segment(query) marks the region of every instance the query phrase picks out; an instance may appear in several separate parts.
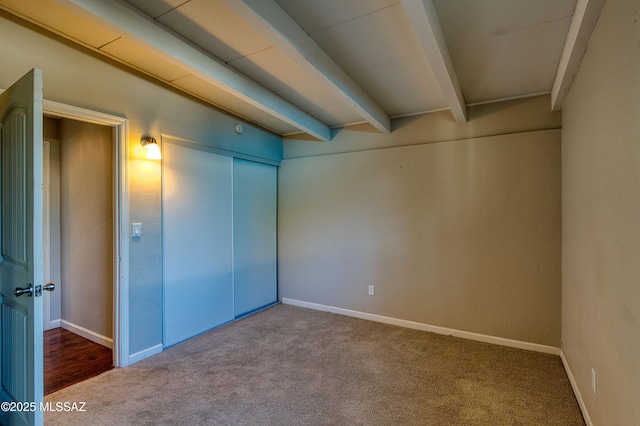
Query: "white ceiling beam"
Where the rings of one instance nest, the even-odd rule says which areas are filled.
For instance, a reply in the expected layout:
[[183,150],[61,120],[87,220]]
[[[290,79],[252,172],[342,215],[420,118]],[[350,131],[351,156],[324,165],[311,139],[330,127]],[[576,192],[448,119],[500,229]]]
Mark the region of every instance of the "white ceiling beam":
[[463,123],[467,121],[466,105],[441,27],[434,5],[432,0],[402,0],[402,4],[411,24],[437,80],[456,122]]
[[55,0],[65,6],[82,14],[146,49],[151,49],[155,54],[265,112],[297,128],[322,141],[331,140],[331,131],[328,126],[254,81],[213,57],[204,53],[156,23],[149,17],[130,5],[120,0]]
[[390,119],[386,112],[371,99],[369,95],[356,84],[341,67],[336,64],[305,31],[273,0],[222,0],[225,4],[241,17],[263,36],[281,50],[298,65],[313,76],[327,89],[360,115],[380,132],[389,133],[391,128]]
[[554,111],[561,109],[572,85],[583,57],[586,52],[591,36],[596,25],[603,7],[606,0],[578,0],[574,14],[571,23],[553,86],[551,96],[551,109]]

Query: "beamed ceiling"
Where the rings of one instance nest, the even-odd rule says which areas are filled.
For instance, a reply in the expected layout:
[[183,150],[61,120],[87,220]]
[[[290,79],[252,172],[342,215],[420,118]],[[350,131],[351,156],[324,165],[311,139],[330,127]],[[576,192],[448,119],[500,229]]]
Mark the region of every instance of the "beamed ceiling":
[[561,109],[605,0],[125,0],[0,0],[0,8],[92,49],[280,135],[305,133],[323,142],[331,138],[331,128],[367,122],[378,132],[390,133],[392,118],[449,110],[453,121],[466,122],[466,106],[551,93],[550,109]]

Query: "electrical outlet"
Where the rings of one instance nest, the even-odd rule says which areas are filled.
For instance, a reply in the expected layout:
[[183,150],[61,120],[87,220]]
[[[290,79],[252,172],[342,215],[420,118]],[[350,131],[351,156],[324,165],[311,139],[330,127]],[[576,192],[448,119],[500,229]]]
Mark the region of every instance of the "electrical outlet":
[[592,368],[591,371],[591,382],[592,390],[594,394],[597,394],[597,375],[595,369]]
[[371,296],[375,295],[375,286],[371,285],[369,285],[368,288],[368,294]]

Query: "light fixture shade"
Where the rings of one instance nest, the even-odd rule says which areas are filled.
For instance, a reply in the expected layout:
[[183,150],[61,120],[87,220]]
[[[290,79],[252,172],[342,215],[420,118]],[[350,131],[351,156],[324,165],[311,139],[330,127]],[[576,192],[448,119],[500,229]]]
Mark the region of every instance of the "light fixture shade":
[[141,145],[147,150],[146,157],[148,159],[158,160],[162,159],[161,151],[159,146],[154,138],[150,136],[143,136],[141,140]]
[[155,160],[159,160],[162,159],[160,148],[157,144],[158,143],[151,143],[146,146],[147,149],[146,158]]

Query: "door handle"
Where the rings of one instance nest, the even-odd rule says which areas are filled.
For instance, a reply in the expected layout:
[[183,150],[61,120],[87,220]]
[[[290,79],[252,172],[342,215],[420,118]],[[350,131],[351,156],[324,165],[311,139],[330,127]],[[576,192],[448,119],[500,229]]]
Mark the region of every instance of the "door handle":
[[14,296],[18,297],[24,294],[28,294],[26,295],[30,297],[33,295],[33,288],[30,283],[28,288],[24,288],[16,287],[13,292]]
[[55,287],[55,283],[51,282],[48,283],[44,285],[39,285],[35,287],[35,297],[41,297],[42,295],[43,290],[50,291],[48,292],[54,291]]

